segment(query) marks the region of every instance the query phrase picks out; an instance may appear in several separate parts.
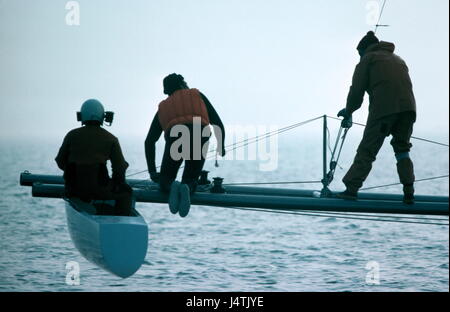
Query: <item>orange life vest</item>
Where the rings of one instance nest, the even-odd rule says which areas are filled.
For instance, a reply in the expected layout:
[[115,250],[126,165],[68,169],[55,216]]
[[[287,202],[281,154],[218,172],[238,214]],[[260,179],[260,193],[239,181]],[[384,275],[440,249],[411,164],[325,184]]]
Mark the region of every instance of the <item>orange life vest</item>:
[[206,106],[202,99],[199,90],[195,89],[182,89],[176,91],[170,96],[159,104],[158,115],[161,126],[164,131],[168,131],[173,126],[179,124],[193,124],[193,117],[201,117],[201,125],[209,125],[209,118]]

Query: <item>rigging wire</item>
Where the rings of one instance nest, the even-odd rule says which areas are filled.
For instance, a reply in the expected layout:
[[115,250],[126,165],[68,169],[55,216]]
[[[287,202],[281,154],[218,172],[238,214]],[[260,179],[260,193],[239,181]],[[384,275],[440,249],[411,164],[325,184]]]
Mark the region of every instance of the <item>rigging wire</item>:
[[[228,206],[222,208],[229,208],[238,210],[251,211],[263,212],[272,213],[293,215],[297,215],[319,217],[331,218],[346,219],[354,220],[373,221],[389,222],[400,223],[417,224],[430,225],[434,225],[449,226],[449,223],[431,222],[416,221],[400,220],[379,218],[375,216],[373,218],[369,218],[352,216],[348,217],[344,215],[336,214],[337,215],[324,214],[323,212],[317,213],[311,212],[295,211],[283,211],[266,209],[258,208],[247,208]],[[443,219],[444,222],[448,220]]]
[[384,10],[387,0],[384,0],[377,23],[375,26],[374,34],[375,32],[375,35],[378,29],[378,27],[386,27],[389,25],[381,25],[380,23]]
[[[242,147],[244,147],[263,139],[266,139],[274,135],[280,134],[288,131],[316,120],[323,118],[323,116],[319,116],[314,118],[298,123],[272,131],[266,133],[261,135],[250,138],[231,144],[225,147],[234,147],[231,149],[226,149],[226,152],[230,152]],[[126,177],[130,177],[147,172],[147,170],[144,170],[127,175]],[[205,158],[208,160],[215,157],[215,155],[210,155]],[[211,150],[207,153],[215,152],[215,150]],[[184,167],[181,165],[180,169]],[[238,144],[242,144],[238,146]]]
[[[248,142],[250,143],[242,145],[246,146],[252,143],[258,142],[259,140],[267,138],[277,134],[282,133],[295,128],[311,122],[317,120],[321,118],[323,118],[322,114],[321,116],[316,117],[302,122],[293,124],[289,126],[284,127],[280,129],[275,130],[250,138],[245,139],[241,141],[236,142],[232,144],[225,146],[226,151],[228,152],[227,148],[236,146],[236,145]],[[208,151],[208,155],[210,153],[216,152],[216,149],[213,148]]]
[[[263,139],[266,139],[274,135],[280,134],[301,126],[310,123],[319,119],[323,118],[323,115],[313,118],[297,123],[275,130],[268,132],[267,133],[250,138],[231,144],[224,148],[230,147],[234,147],[231,149],[226,149],[226,152],[230,152],[242,147],[244,147]],[[145,173],[149,170],[144,170],[127,175],[126,177],[129,177]],[[298,181],[293,183],[285,182],[279,184],[291,184],[308,183],[306,182],[302,182]],[[214,155],[210,155],[206,157],[206,160],[216,157],[215,153]],[[310,183],[316,183],[314,180]],[[214,150],[207,152],[215,152]],[[141,185],[139,183],[134,186]],[[179,168],[182,169],[184,165]],[[157,169],[161,167],[158,165]],[[238,144],[242,144],[238,146]]]
[[259,137],[264,138],[275,135],[275,134],[282,133],[287,131],[298,127],[309,123],[317,120],[323,118],[323,115],[313,118],[297,123],[275,130],[268,132],[264,134],[260,135],[240,141],[227,145],[225,148],[237,146],[235,145],[243,143],[250,141],[251,140],[258,140],[261,138]]
[[[291,125],[277,130],[272,131],[228,145],[225,147],[233,147],[225,151],[229,152],[233,151],[239,148],[247,146],[258,141],[258,140],[265,139],[271,136],[282,133],[301,126],[319,119],[324,117],[322,115],[317,117],[313,118],[297,123]],[[321,181],[282,181],[280,182],[244,182],[228,183],[223,185],[270,185],[293,184],[310,184],[321,183]],[[370,190],[387,187],[400,185],[402,183],[389,183],[391,184],[386,184],[362,188],[361,190]],[[412,138],[430,143],[448,147],[450,145],[430,140],[417,137],[410,137]],[[419,179],[414,182],[428,181],[450,177],[448,175]],[[330,131],[327,126],[328,146],[329,152],[333,152],[330,145]],[[147,170],[144,170],[127,175],[127,177],[133,176],[147,172]],[[331,116],[325,115],[329,118],[340,121],[342,119]],[[366,125],[356,122],[352,123],[360,126],[365,127]],[[209,159],[212,157],[209,156],[205,159]],[[339,166],[341,169],[343,168]]]
[[327,135],[327,142],[328,150],[331,154],[332,153],[331,142],[331,134],[328,126],[326,127]]
[[[395,183],[382,185],[363,188],[359,189],[362,190],[369,190],[374,189],[387,187],[399,185],[402,185],[402,183],[398,182],[400,183]],[[415,180],[414,182],[420,182],[434,180],[438,179],[447,178],[450,176],[448,175],[442,175],[444,176],[439,176],[426,178],[420,179]]]
[[[148,172],[147,168],[146,170],[144,170],[133,173],[126,175],[127,178],[130,177],[144,173]],[[158,166],[156,169],[157,169],[160,167]]]
[[[267,133],[243,140],[227,146],[225,147],[233,147],[230,149],[225,150],[229,152],[233,151],[239,148],[247,146],[258,141],[293,129],[322,118],[324,116],[319,116],[305,121],[293,124]],[[242,182],[223,184],[226,185],[260,185],[293,184],[310,184],[321,183],[321,181],[281,181],[279,182]],[[450,145],[439,142],[417,137],[411,137],[411,138],[438,145],[449,147]],[[388,184],[363,188],[360,190],[368,190],[392,186],[400,185],[402,183],[392,183]],[[433,177],[415,180],[417,182],[427,181],[444,178],[448,178],[450,175],[445,175],[441,176]],[[328,145],[328,149],[332,152],[330,144],[330,132],[327,126]],[[127,177],[133,176],[147,172],[147,170],[144,170],[127,175]],[[342,119],[331,116],[325,115],[329,118],[340,121]],[[356,122],[352,123],[360,126],[365,127],[366,125]],[[211,155],[205,158],[207,159],[211,159]]]
[[[423,217],[408,217],[396,215],[376,214],[376,216],[373,214],[364,213],[342,212],[320,211],[318,212],[321,214],[337,215],[350,216],[372,217],[378,217],[396,219],[420,220],[435,221],[448,221],[448,217],[435,218]],[[280,211],[290,211],[285,209],[284,209],[280,209]],[[300,209],[299,209],[297,210],[293,210],[296,211],[305,211]]]
[[[263,139],[266,139],[274,135],[280,134],[301,126],[302,126],[317,120],[323,118],[323,116],[319,116],[314,118],[298,123],[279,129],[272,131],[266,133],[255,137],[238,142],[229,145],[226,147],[234,147],[231,149],[226,149],[226,152],[230,152],[242,147],[244,147]],[[212,157],[207,157],[208,160]],[[243,144],[238,146],[237,147],[238,144]]]
[[[320,116],[302,122],[293,124],[289,126],[276,130],[268,132],[264,134],[228,145],[227,147],[233,147],[232,149],[228,149],[227,152],[233,151],[240,147],[244,147],[257,141],[274,135],[288,131],[295,128],[322,118],[324,116]],[[277,182],[240,182],[224,184],[225,185],[265,185],[298,184],[310,184],[321,183],[321,181],[281,181]],[[363,188],[360,190],[369,190],[387,187],[400,185],[402,183],[390,183],[392,184],[387,184]],[[444,178],[448,178],[450,176],[448,175],[419,179],[414,182],[428,181],[433,180]],[[434,141],[416,137],[411,137],[416,139],[434,144],[445,146],[449,146],[450,145]],[[138,172],[127,175],[129,177],[143,173],[147,172],[147,170],[143,170]],[[335,120],[341,121],[341,119],[331,116],[326,116]],[[360,123],[353,122],[353,124],[365,127],[365,125]],[[330,144],[330,140],[328,140],[328,149],[332,152]],[[330,137],[330,132],[327,126],[327,133],[329,139]],[[212,157],[207,157],[208,160]],[[238,144],[242,144],[238,146]]]
[[[369,214],[355,213],[323,212],[311,212],[299,210],[292,211],[280,210],[274,210],[259,208],[252,208],[230,207],[223,207],[225,208],[272,213],[296,215],[311,216],[326,218],[333,218],[370,221],[393,222],[399,223],[418,224],[449,226],[448,219],[427,218],[419,217],[405,217],[381,215],[374,216]],[[265,133],[265,134],[243,140],[227,146],[232,148],[227,150],[227,152],[232,151],[238,148],[243,147],[274,135],[282,133],[324,117],[320,116],[279,129]],[[321,183],[321,181],[282,181],[278,182],[251,182],[229,183],[223,185],[265,185],[286,184]],[[402,184],[400,182],[391,184],[364,188],[360,190],[366,190]],[[447,177],[449,177],[449,175],[416,180],[416,182],[427,181]],[[416,139],[448,147],[448,145],[439,142],[413,137]],[[327,126],[328,148],[334,155],[334,151],[331,150],[330,141],[330,132]],[[127,176],[131,176],[146,172],[148,170],[144,170],[139,172],[134,173]],[[327,116],[335,120],[341,120],[338,118]],[[365,125],[357,123],[353,123],[364,127]],[[441,223],[446,221],[448,223]]]
[[[330,131],[328,126],[326,127],[327,135],[327,141],[328,151],[331,153],[333,153],[331,146],[331,136]],[[344,167],[340,166],[337,162],[336,165],[339,169],[343,170],[343,168]]]
[[[292,124],[288,126],[275,130],[250,138],[230,144],[225,147],[226,152],[230,152],[242,147],[244,147],[263,139],[266,139],[274,135],[280,134],[312,122],[317,120],[323,118],[323,115],[313,118],[297,123]],[[128,175],[125,177],[130,177],[147,172],[147,170],[143,170]],[[215,157],[215,155],[211,155],[206,157],[207,160]],[[207,153],[215,152],[215,150],[211,150]],[[230,149],[228,148],[233,147]]]
[[[319,119],[323,118],[323,115],[320,115],[320,116],[304,121],[287,126],[276,130],[270,131],[260,135],[250,138],[245,139],[241,141],[236,142],[232,144],[225,146],[225,148],[227,152],[232,151],[240,147],[244,147],[250,144],[257,142],[262,139],[265,139],[274,135],[279,134],[309,123]],[[217,151],[214,149],[212,149],[207,152],[210,153]],[[236,147],[234,146],[244,143],[243,145]],[[226,149],[230,147],[234,147],[232,150]]]
[[[313,180],[309,181],[280,181],[258,182],[236,182],[226,183],[222,186],[228,186],[251,185],[283,185],[290,184],[320,184],[323,182],[319,180]],[[394,183],[375,186],[362,188],[361,187],[360,191],[387,187],[401,185],[401,183],[397,182],[399,183]],[[450,175],[442,175],[444,176],[439,176],[420,179],[415,180],[415,182],[420,182],[446,178],[450,177]],[[147,180],[143,180],[141,183],[139,182],[132,185],[133,187],[137,187],[147,182]]]
[[[431,140],[423,138],[412,136],[411,135],[411,139],[413,139],[430,143],[447,147],[450,147],[449,144]],[[326,115],[328,116],[326,117],[333,119],[333,120],[342,121],[342,119],[335,117]],[[366,125],[361,123],[353,122],[353,124],[364,127],[366,127]]]
[[[310,181],[279,181],[257,182],[238,182],[224,183],[223,186],[229,186],[250,185],[271,185],[294,184],[319,184],[323,182],[319,180],[312,180]],[[362,188],[359,190],[367,190],[379,188],[392,186],[401,185],[401,183],[391,183],[393,184],[388,184],[370,187]],[[415,180],[415,182],[420,182],[438,179],[449,177],[449,175],[442,175],[444,176],[439,176],[420,179]]]
[[[371,221],[374,218],[386,218],[396,220],[409,220],[432,221],[448,221],[448,217],[443,216],[439,218],[440,217],[411,216],[407,216],[392,214],[393,215],[379,214],[377,213],[376,215],[368,213],[354,212],[346,212],[324,211],[314,211],[299,209],[288,209],[284,208],[280,209],[260,208],[247,208],[231,206],[221,206],[224,208],[240,208],[248,210],[254,209],[263,210],[267,210],[267,212],[286,212],[298,214],[308,213],[308,215],[314,215],[314,216],[318,213],[321,215],[327,215],[330,217],[346,217],[350,216],[355,217],[363,217],[370,218]],[[146,186],[145,188],[151,191],[157,189]],[[136,185],[132,185],[133,187]]]

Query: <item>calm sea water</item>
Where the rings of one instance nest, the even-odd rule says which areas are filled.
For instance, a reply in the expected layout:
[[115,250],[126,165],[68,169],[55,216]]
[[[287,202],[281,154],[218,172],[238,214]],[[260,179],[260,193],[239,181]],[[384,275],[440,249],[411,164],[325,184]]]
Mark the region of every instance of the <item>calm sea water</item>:
[[[287,215],[209,207],[193,207],[186,219],[171,215],[166,205],[140,203],[136,206],[149,224],[149,246],[145,264],[135,275],[125,280],[112,276],[82,258],[71,242],[67,229],[64,209],[61,200],[32,198],[30,189],[18,185],[19,173],[25,169],[35,173],[60,174],[53,160],[61,140],[48,140],[37,142],[2,140],[0,144],[0,291],[449,291],[449,228],[445,226],[408,224]],[[212,171],[211,175],[225,177],[225,182],[321,180],[321,144],[320,137],[298,135],[279,139],[278,169],[271,172],[258,171],[259,161],[221,161],[218,169],[209,161],[205,168]],[[448,148],[416,142],[413,152],[417,178],[448,174]],[[397,182],[394,157],[387,141],[365,186]],[[123,152],[130,164],[130,173],[146,169],[142,140],[122,139]],[[359,135],[356,131],[344,148],[341,164],[331,188],[342,189],[341,179],[351,162]],[[448,195],[448,179],[417,183],[417,193],[423,194]],[[81,285],[67,286],[65,264],[70,261],[77,261],[80,265]],[[370,260],[379,263],[380,285],[366,284],[367,264]],[[381,192],[396,193],[401,192],[399,186],[377,190]],[[320,189],[320,184],[302,187]],[[145,173],[135,178],[148,178]]]

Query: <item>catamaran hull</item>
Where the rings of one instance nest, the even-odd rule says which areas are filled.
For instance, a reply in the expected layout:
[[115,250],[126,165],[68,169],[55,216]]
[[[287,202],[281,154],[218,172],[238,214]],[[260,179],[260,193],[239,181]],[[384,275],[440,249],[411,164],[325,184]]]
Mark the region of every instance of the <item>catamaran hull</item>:
[[147,252],[148,240],[148,227],[143,217],[136,212],[136,216],[103,216],[88,214],[89,204],[79,202],[71,200],[66,200],[66,211],[68,228],[72,240],[75,246],[78,250],[86,259],[113,274],[123,278],[133,275],[141,266],[144,261]]

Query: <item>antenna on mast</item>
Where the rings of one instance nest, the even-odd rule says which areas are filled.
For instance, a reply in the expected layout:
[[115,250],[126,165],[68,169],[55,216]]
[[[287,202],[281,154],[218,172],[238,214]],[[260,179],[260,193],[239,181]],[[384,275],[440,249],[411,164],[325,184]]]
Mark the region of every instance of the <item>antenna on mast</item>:
[[375,26],[375,28],[374,33],[376,34],[378,27],[389,27],[389,25],[384,24],[380,24],[380,23],[384,10],[387,0],[384,0],[377,23]]

